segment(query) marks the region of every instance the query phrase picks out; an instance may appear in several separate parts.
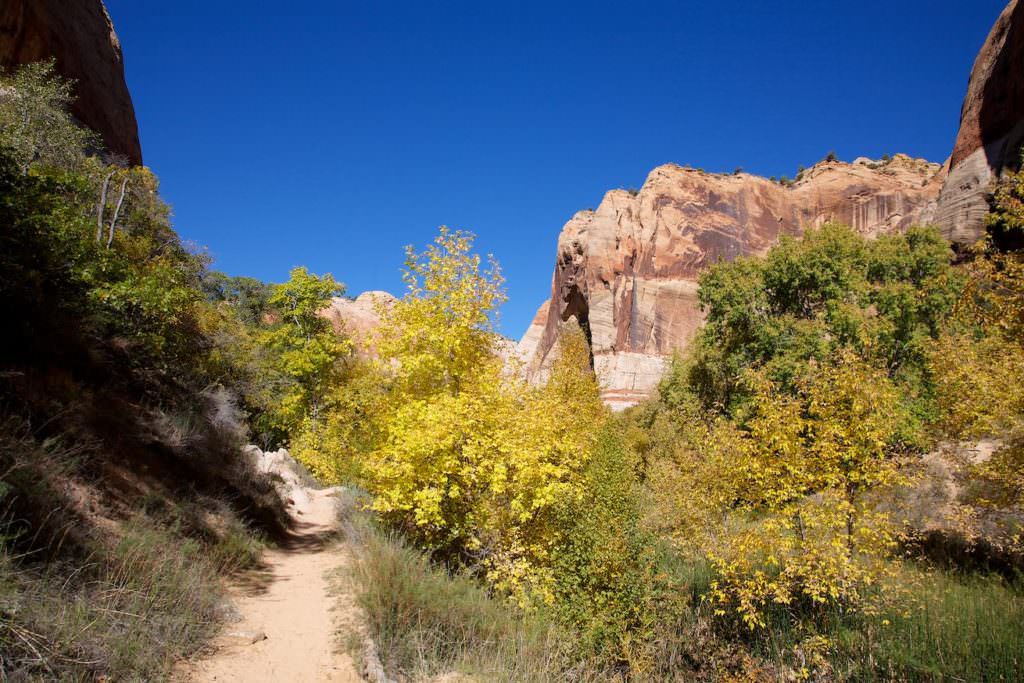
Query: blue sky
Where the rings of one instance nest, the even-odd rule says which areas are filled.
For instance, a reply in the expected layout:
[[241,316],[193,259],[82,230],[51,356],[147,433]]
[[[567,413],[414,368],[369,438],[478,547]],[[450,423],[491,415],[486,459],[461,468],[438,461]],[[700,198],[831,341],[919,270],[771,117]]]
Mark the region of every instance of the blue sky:
[[279,282],[295,264],[334,274],[354,294],[372,288],[401,293],[402,246],[426,244],[442,224],[477,232],[479,250],[493,253],[504,266],[510,300],[502,312],[503,333],[518,338],[549,291],[558,231],[575,210],[596,206],[607,189],[639,186],[652,168],[668,161],[727,172],[738,166],[762,175],[790,175],[833,150],[844,160],[900,151],[942,162],[952,148],[970,66],[1005,0],[925,0],[668,2],[385,2],[225,0],[106,0],[123,47],[146,161],[161,177],[163,195],[174,206],[176,228],[186,239],[208,247],[221,271]]

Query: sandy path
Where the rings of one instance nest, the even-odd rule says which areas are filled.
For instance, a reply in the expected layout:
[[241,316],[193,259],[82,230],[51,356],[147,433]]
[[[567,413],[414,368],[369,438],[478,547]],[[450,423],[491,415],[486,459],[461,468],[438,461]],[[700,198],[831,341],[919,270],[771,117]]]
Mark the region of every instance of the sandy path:
[[[266,569],[251,576],[234,590],[234,601],[243,621],[229,624],[219,642],[223,644],[209,658],[191,663],[182,671],[181,679],[191,681],[285,682],[362,681],[350,656],[339,652],[336,636],[338,619],[345,616],[333,609],[339,600],[330,593],[327,573],[342,566],[347,561],[343,549],[329,538],[337,525],[336,500],[331,490],[310,491],[309,502],[299,502],[295,537],[288,547],[267,552],[265,556]],[[266,633],[266,639],[251,643],[249,638],[233,636]]]

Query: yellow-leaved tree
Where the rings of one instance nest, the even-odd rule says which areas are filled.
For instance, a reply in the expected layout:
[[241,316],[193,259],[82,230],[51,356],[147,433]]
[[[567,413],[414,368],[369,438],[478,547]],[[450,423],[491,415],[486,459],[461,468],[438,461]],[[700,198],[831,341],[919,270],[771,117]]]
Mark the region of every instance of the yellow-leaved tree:
[[493,259],[485,270],[481,258],[472,252],[472,234],[444,229],[423,253],[408,249],[405,271],[406,295],[384,314],[377,341],[380,373],[388,387],[376,419],[379,436],[364,465],[366,484],[374,496],[374,508],[416,543],[444,559],[480,569],[498,590],[515,596],[524,604],[550,595],[547,558],[560,533],[550,519],[554,505],[576,494],[580,472],[589,452],[588,434],[603,413],[584,340],[565,344],[547,385],[538,389],[526,384],[500,354],[502,340],[492,326],[497,307],[505,298],[500,270]]
[[486,563],[489,581],[500,591],[513,595],[523,607],[533,600],[550,603],[554,600],[553,586],[556,579],[552,569],[553,557],[566,539],[565,510],[580,510],[584,504],[586,480],[584,472],[608,413],[600,398],[599,386],[591,365],[589,345],[581,329],[572,322],[563,326],[557,341],[555,357],[546,383],[539,387],[526,388],[520,380],[508,379],[520,392],[514,413],[505,416],[502,438],[514,446],[492,473],[487,527],[483,530],[489,552]]
[[884,371],[873,368],[852,354],[840,353],[834,362],[824,364],[798,383],[796,396],[781,392],[761,374],[751,373],[746,378],[754,399],[744,430],[722,421],[712,442],[728,449],[729,458],[714,459],[721,482],[733,497],[732,512],[709,555],[718,574],[711,593],[723,614],[732,608],[750,628],[764,626],[766,611],[774,606],[809,615],[825,607],[840,606],[846,609],[870,609],[873,588],[892,566],[885,560],[894,547],[896,530],[886,513],[878,509],[876,493],[902,482],[899,437],[901,419],[898,394]]
[[316,422],[306,421],[306,428],[299,431],[290,442],[291,451],[321,482],[333,484],[360,485],[365,482],[365,458],[376,446],[380,433],[378,417],[383,413],[386,390],[378,368],[371,362],[353,355],[346,358],[343,373],[328,389],[325,398],[327,408]]
[[[972,259],[965,267],[967,282],[954,322],[943,336],[933,344],[930,357],[945,435],[960,440],[993,439],[994,449],[990,456],[978,456],[961,452],[959,465],[963,486],[956,513],[959,529],[970,541],[980,537],[1000,551],[1024,555],[1024,383],[1020,382],[1024,374],[1024,254],[1001,250],[989,238],[976,245]],[[1011,174],[1009,185],[1001,185],[996,194],[997,209],[989,217],[990,226],[1007,234],[1020,233],[1022,174]]]
[[408,247],[403,278],[408,289],[404,297],[383,313],[376,343],[382,375],[388,378],[389,392],[379,419],[384,434],[368,459],[368,479],[375,497],[374,507],[419,544],[437,552],[456,555],[475,548],[476,503],[485,484],[483,471],[495,457],[495,448],[502,446],[495,437],[503,412],[510,410],[517,397],[500,389],[502,375],[492,317],[505,297],[500,269],[492,260],[489,270],[483,270],[480,256],[472,252],[472,234],[442,228],[436,240],[421,254]]

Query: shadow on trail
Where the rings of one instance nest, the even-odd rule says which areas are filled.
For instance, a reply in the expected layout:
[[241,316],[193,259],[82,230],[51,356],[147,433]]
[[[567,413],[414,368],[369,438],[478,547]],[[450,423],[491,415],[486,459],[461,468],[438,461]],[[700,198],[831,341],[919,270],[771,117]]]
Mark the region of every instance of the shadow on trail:
[[288,552],[319,552],[341,538],[341,532],[335,528],[326,529],[321,525],[298,520],[293,524],[292,531],[279,543],[279,549]]
[[[322,524],[306,521],[299,517],[293,517],[290,530],[271,547],[267,552],[290,555],[295,554],[311,554],[320,552],[340,541],[343,535],[340,529],[326,527]],[[253,597],[266,593],[270,586],[277,578],[271,562],[265,556],[256,567],[242,571],[233,576],[231,580],[241,595],[248,597]]]

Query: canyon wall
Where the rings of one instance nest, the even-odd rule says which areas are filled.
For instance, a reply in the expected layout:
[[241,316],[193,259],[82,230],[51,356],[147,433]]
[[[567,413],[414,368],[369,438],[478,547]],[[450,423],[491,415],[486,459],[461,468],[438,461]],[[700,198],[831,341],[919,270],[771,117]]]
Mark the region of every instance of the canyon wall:
[[76,81],[72,112],[79,121],[99,134],[109,151],[122,155],[133,165],[142,164],[142,155],[134,107],[125,81],[123,59],[120,46],[107,10],[101,0],[3,0],[0,4],[0,67],[7,69],[23,64],[54,59],[59,73]]
[[989,207],[988,200],[993,181],[1007,168],[1017,169],[1020,164],[1019,150],[1024,139],[1024,5],[1012,0],[998,18],[974,63],[962,108],[959,131],[950,160],[950,174],[940,196],[935,221],[948,239],[961,244],[973,243],[984,234],[984,216]]
[[562,323],[574,318],[589,331],[595,367],[603,386],[605,401],[618,408],[634,404],[652,392],[672,353],[685,347],[703,320],[697,298],[697,278],[713,262],[764,253],[784,235],[797,235],[810,226],[836,221],[848,224],[864,235],[875,236],[931,221],[946,172],[940,165],[896,154],[891,160],[875,161],[862,158],[851,164],[826,160],[803,173],[791,186],[748,174],[720,175],[666,164],[653,170],[637,193],[617,189],[607,193],[596,210],[579,212],[564,226],[559,237],[551,295],[519,344],[531,377],[543,377]]

